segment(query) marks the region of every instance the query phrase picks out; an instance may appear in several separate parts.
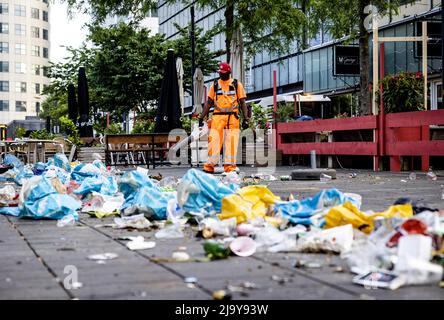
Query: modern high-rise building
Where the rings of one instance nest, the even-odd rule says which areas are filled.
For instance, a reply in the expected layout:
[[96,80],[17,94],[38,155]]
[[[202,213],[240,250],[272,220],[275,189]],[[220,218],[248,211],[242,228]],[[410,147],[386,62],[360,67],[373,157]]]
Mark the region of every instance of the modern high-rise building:
[[0,0],[0,124],[7,124],[14,120],[22,120],[29,116],[35,116],[39,113],[43,99],[42,94],[43,88],[50,83],[46,73],[46,68],[49,63],[49,57],[50,43],[49,38],[50,26],[49,19],[50,9],[48,0]]

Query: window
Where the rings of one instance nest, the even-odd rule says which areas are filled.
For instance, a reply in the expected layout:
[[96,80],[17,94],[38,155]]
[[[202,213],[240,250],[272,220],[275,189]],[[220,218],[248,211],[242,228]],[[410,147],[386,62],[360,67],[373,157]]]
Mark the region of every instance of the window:
[[20,55],[25,55],[26,53],[26,46],[25,44],[17,43],[15,45],[15,54]]
[[35,92],[36,94],[40,94],[41,92],[40,88],[40,84],[39,83],[35,83]]
[[46,67],[42,67],[42,70],[43,76],[48,77],[48,68]]
[[16,101],[15,111],[18,112],[26,112],[26,101]]
[[19,74],[25,74],[26,72],[26,65],[25,63],[17,62],[15,64],[15,72]]
[[36,64],[33,64],[32,67],[32,71],[34,75],[40,75],[40,66]]
[[40,112],[40,102],[35,102],[35,110],[38,115]]
[[26,84],[26,82],[16,82],[15,88],[15,92],[20,93],[26,93],[27,89]]
[[9,101],[7,100],[0,100],[0,111],[9,111]]
[[48,58],[49,56],[49,52],[48,48],[43,47],[43,56],[44,58]]
[[26,26],[21,24],[15,24],[15,35],[25,36],[26,34]]
[[0,3],[0,14],[8,14],[9,12],[9,8],[8,3]]
[[42,0],[43,3],[48,4],[48,0]]
[[49,40],[49,34],[47,29],[42,29],[42,36],[44,40]]
[[9,43],[7,42],[0,42],[0,53],[9,53]]
[[31,54],[32,56],[36,56],[39,57],[40,55],[40,47],[38,46],[33,46],[35,45],[31,46]]
[[31,26],[31,36],[35,38],[39,38],[39,29],[40,28],[36,27]]
[[46,11],[42,11],[42,17],[43,21],[44,21],[48,22],[49,20],[48,16],[48,12]]
[[3,92],[9,92],[9,81],[0,81],[0,91]]
[[5,72],[5,73],[9,72],[9,62],[7,61],[0,61],[0,72]]
[[7,34],[9,33],[9,24],[7,23],[0,23],[0,33]]
[[26,6],[24,5],[15,5],[14,8],[15,16],[19,16],[24,17],[26,16]]
[[31,8],[31,17],[35,19],[39,19],[39,9],[35,8]]

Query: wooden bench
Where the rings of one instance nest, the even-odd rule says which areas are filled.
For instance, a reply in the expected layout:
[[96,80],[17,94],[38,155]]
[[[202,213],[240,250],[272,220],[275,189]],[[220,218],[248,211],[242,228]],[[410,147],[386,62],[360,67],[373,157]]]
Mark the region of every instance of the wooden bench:
[[105,135],[105,159],[106,165],[112,166],[125,165],[145,165],[149,168],[150,164],[155,168],[157,164],[163,165],[168,164],[166,155],[173,144],[178,142],[179,139],[170,140],[169,134],[121,134],[117,135]]

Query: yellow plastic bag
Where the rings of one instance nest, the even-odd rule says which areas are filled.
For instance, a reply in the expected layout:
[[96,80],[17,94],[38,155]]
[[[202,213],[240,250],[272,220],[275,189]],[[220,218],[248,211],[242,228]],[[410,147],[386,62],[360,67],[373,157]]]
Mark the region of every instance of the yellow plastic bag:
[[326,224],[324,228],[331,228],[348,224],[352,224],[354,228],[358,229],[363,232],[369,234],[374,230],[374,224],[373,222],[376,217],[382,217],[386,218],[397,217],[408,218],[413,216],[413,210],[410,204],[390,206],[387,211],[371,214],[367,214],[362,212],[350,202],[346,202],[345,204],[330,209],[326,216],[325,215]]
[[269,206],[275,203],[275,202],[281,198],[275,196],[266,186],[257,185],[253,186],[248,186],[240,189],[234,194],[226,197],[222,199],[222,203],[221,214],[218,215],[219,219],[224,220],[234,217],[237,219],[237,223],[239,224],[258,217],[265,217]]

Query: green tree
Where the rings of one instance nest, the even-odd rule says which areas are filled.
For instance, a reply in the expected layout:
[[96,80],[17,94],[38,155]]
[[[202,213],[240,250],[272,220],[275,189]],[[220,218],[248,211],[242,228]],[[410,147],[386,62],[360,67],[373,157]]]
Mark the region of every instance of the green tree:
[[[234,32],[240,28],[246,40],[247,51],[251,54],[257,51],[266,50],[272,53],[281,54],[287,52],[295,41],[300,41],[310,29],[305,28],[308,23],[300,0],[196,0],[197,7],[209,7],[215,9],[224,8],[225,22],[222,26],[226,36],[226,46],[227,60],[230,60],[230,45]],[[72,13],[80,10],[93,16],[99,23],[104,21],[108,15],[122,15],[129,16],[138,21],[147,15],[151,10],[157,6],[157,1],[151,0],[124,0],[120,1],[108,0],[66,0]],[[167,0],[171,3],[181,1],[186,4],[191,4],[192,0]]]
[[[53,82],[44,90],[48,97],[43,106],[42,117],[49,116],[58,118],[62,115],[67,114],[67,88],[70,83],[77,83],[77,71],[80,66],[85,66],[87,74],[90,94],[90,104],[97,110],[111,113],[112,121],[120,122],[124,113],[135,110],[141,113],[150,111],[155,105],[159,96],[167,50],[173,47],[177,56],[183,57],[185,73],[184,78],[185,87],[190,89],[192,79],[191,74],[190,41],[187,35],[187,28],[181,29],[181,36],[171,41],[166,41],[163,35],[150,36],[148,29],[140,27],[135,23],[128,24],[120,23],[110,27],[103,27],[96,25],[90,25],[88,38],[92,44],[92,48],[82,47],[78,49],[69,48],[69,55],[63,62],[50,65],[48,73]],[[196,44],[199,51],[196,58],[206,76],[217,69],[216,53],[211,53],[206,46],[210,41],[215,32],[203,33],[201,28],[197,32]]]
[[415,2],[412,0],[392,0],[390,1],[382,0],[303,0],[310,11],[311,28],[318,29],[322,27],[324,31],[330,33],[336,40],[347,36],[349,43],[358,39],[360,50],[360,110],[362,115],[371,114],[371,97],[369,75],[370,66],[369,39],[370,39],[371,15],[376,14],[380,17],[398,13],[401,3]]

